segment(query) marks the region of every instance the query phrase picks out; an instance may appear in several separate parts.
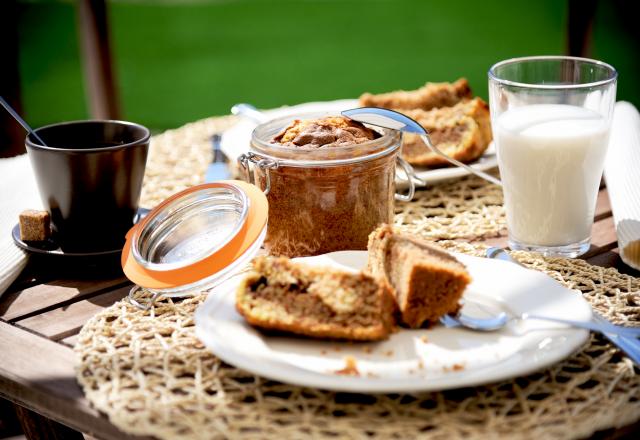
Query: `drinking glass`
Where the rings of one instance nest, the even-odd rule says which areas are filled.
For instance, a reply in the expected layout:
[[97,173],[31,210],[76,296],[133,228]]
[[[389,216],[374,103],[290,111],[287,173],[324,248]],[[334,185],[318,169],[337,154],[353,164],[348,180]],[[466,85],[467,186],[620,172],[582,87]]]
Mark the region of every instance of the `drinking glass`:
[[510,249],[533,251],[547,255],[573,258],[586,252],[590,246],[590,237],[599,185],[602,176],[615,100],[617,73],[613,67],[603,62],[582,58],[559,56],[544,56],[509,59],[493,65],[488,71],[491,119],[503,187]]

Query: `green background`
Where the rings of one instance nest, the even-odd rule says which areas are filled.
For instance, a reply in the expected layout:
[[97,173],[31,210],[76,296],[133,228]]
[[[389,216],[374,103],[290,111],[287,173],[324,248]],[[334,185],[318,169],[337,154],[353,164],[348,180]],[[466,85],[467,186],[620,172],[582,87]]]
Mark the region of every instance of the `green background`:
[[[158,130],[174,127],[206,116],[226,114],[235,102],[250,102],[263,109],[308,101],[356,97],[365,91],[380,92],[402,88],[413,89],[428,81],[451,81],[463,75],[468,78],[475,93],[487,99],[486,72],[492,63],[509,57],[565,53],[567,4],[559,0],[463,1],[374,0],[283,0],[137,1],[108,1],[113,58],[123,117]],[[21,85],[25,116],[34,125],[88,117],[76,30],[75,3],[67,1],[20,2],[19,31]],[[592,56],[614,65],[620,71],[618,97],[640,105],[638,44],[620,8],[629,2],[600,1],[595,22]]]

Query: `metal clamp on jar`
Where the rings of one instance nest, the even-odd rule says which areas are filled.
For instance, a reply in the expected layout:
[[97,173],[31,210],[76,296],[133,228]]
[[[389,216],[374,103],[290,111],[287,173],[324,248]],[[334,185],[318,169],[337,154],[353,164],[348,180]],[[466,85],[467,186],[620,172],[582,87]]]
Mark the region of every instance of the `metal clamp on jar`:
[[[304,114],[280,118],[261,124],[253,131],[250,152],[239,157],[238,161],[245,180],[262,188],[269,201],[269,228],[264,247],[272,254],[292,257],[321,254],[334,251],[366,249],[368,236],[379,224],[393,222],[394,200],[409,201],[414,197],[415,181],[420,181],[413,169],[399,154],[402,142],[401,132],[390,129],[377,129],[381,137],[362,143],[326,148],[289,147],[272,142],[273,138],[295,119],[312,119],[329,116],[325,114]],[[396,193],[396,169],[403,169],[407,190],[405,194]]]

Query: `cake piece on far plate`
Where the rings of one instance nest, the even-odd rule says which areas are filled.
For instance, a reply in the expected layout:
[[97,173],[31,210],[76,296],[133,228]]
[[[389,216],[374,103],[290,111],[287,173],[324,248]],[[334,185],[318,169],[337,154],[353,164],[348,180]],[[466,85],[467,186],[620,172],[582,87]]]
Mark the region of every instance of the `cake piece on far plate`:
[[426,324],[435,324],[442,315],[457,313],[460,307],[460,300],[466,287],[470,283],[471,279],[464,265],[444,250],[430,243],[395,231],[388,225],[382,225],[369,236],[369,251],[367,271],[374,276],[391,285],[400,313],[402,322],[412,328],[419,328]]
[[283,331],[316,338],[343,339],[359,341],[372,341],[386,339],[394,327],[393,317],[395,304],[389,286],[363,273],[352,273],[329,267],[318,267],[292,261],[285,257],[263,257],[255,258],[252,270],[241,283],[236,294],[236,309],[250,324],[261,328]]
[[472,98],[472,93],[467,80],[463,77],[452,83],[432,83],[428,82],[422,87],[416,90],[408,91],[402,90],[379,94],[364,93],[360,98],[360,104],[364,107],[378,107],[392,109],[396,109],[402,111],[408,109],[419,109],[428,110],[436,108],[453,106],[459,102],[468,99]]
[[[483,155],[492,140],[492,135],[489,108],[486,102],[479,98],[461,102],[452,107],[439,108],[427,111],[419,109],[406,110],[402,112],[419,123],[427,130],[434,145],[441,151],[451,157],[465,163],[471,162]],[[412,165],[424,166],[433,168],[450,165],[448,161],[430,150],[417,134],[404,134],[402,155]]]

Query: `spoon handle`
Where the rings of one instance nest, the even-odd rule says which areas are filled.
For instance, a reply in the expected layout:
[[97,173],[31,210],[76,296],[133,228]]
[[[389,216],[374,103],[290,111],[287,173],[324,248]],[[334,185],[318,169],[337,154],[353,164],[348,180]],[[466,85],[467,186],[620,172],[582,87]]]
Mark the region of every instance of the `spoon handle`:
[[231,109],[232,114],[248,118],[259,124],[267,121],[268,117],[254,106],[250,104],[246,103],[240,103],[234,105]]
[[[603,332],[604,336],[609,339],[612,343],[624,352],[635,364],[640,366],[640,341],[635,337],[617,334],[608,332]],[[518,261],[511,257],[503,248],[491,247],[486,250],[486,256],[489,258],[496,258],[515,263],[521,265]],[[610,322],[596,313],[593,313],[592,321],[597,324],[606,325],[610,324]]]
[[583,328],[602,333],[603,334],[613,334],[621,336],[636,337],[636,338],[640,336],[640,328],[635,328],[619,326],[607,322],[583,321],[576,321],[552,317],[529,314],[524,313],[521,317],[521,319],[531,319],[542,320],[564,324],[575,327]]
[[500,180],[493,176],[480,170],[474,168],[451,157],[444,153],[435,146],[428,135],[420,135],[420,137],[428,148],[433,152],[446,160],[451,163],[466,170],[471,173],[480,177],[490,182],[499,186],[502,186],[502,182]]
[[0,97],[0,103],[10,114],[28,133],[33,135],[34,137],[41,145],[46,146],[44,142],[27,123],[11,106],[1,95]]
[[[604,335],[615,345],[619,348],[631,359],[638,365],[640,366],[640,342],[638,339],[627,336],[616,335],[611,333],[605,333]],[[606,319],[601,317],[598,315],[594,315],[593,322],[602,323],[609,323]]]

